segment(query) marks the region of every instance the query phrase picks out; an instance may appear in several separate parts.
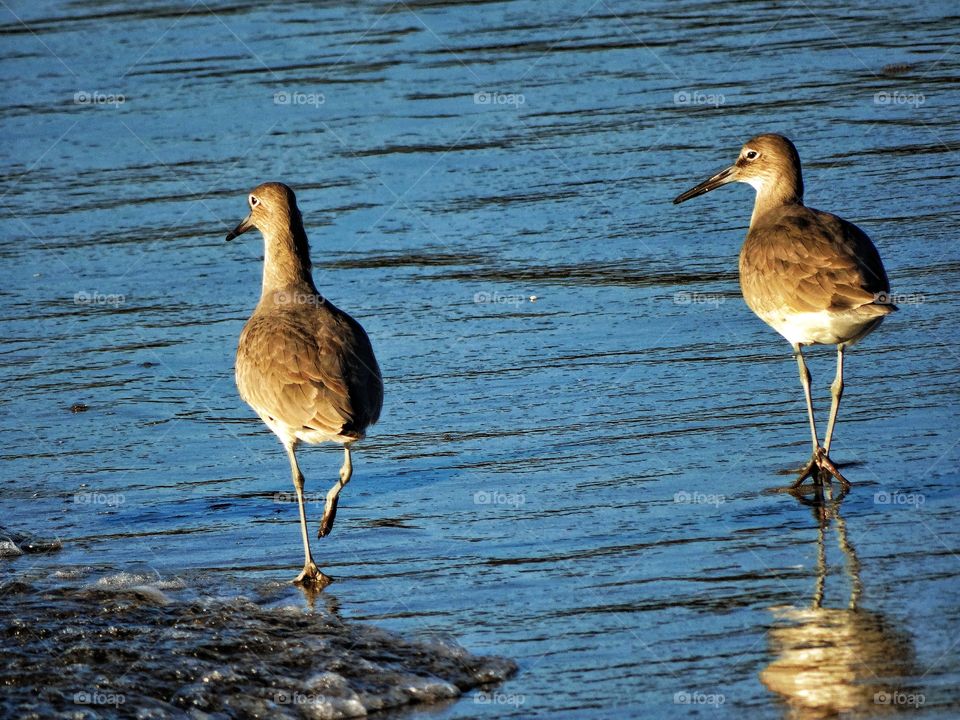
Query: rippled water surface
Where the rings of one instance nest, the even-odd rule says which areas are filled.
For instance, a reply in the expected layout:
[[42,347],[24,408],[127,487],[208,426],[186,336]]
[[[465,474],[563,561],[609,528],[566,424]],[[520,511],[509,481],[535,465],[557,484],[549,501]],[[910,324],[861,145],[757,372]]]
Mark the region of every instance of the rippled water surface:
[[[0,6],[4,82],[0,255],[2,426],[0,576],[4,714],[178,715],[326,717],[434,700],[429,717],[871,717],[895,712],[939,719],[960,714],[960,624],[958,242],[960,16],[952,3],[704,2],[486,2],[144,3],[8,2]],[[245,213],[246,191],[266,179],[294,186],[311,240],[318,288],[367,327],[385,375],[384,415],[358,450],[333,535],[313,543],[318,563],[338,581],[314,598],[286,584],[302,564],[295,503],[283,448],[237,396],[232,369],[237,336],[258,298],[263,245],[255,232],[227,245],[222,238]],[[852,493],[813,504],[777,491],[809,455],[804,404],[788,344],[751,314],[740,298],[735,267],[754,196],[741,184],[675,208],[670,199],[731,161],[746,138],[766,130],[793,137],[804,163],[807,203],[853,219],[877,242],[901,309],[847,355],[847,383],[833,455],[854,483]],[[313,531],[341,456],[330,446],[301,450]],[[827,411],[833,352],[808,351],[820,416]],[[278,690],[320,701],[277,700]]]

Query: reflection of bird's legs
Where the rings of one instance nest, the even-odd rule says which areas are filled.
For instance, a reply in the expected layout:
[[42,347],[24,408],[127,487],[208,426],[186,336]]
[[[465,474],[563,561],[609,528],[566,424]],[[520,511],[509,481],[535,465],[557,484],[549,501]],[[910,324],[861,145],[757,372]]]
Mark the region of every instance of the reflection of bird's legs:
[[848,540],[846,525],[844,518],[840,515],[840,503],[842,499],[842,494],[833,504],[834,516],[836,521],[838,545],[846,558],[846,571],[851,581],[851,593],[848,608],[855,611],[862,591],[862,581],[860,575],[860,563],[854,547]]
[[817,577],[812,605],[813,609],[821,609],[824,594],[826,574],[827,574],[825,544],[825,535],[826,521],[821,514],[818,529]]

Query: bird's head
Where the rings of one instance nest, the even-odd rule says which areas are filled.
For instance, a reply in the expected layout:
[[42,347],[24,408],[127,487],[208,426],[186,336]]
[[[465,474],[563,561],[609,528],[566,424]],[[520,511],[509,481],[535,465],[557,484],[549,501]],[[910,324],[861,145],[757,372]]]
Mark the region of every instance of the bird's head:
[[280,231],[302,223],[294,192],[289,186],[278,182],[267,182],[256,187],[249,194],[247,199],[250,210],[249,214],[225,237],[229,241],[256,227],[266,236],[270,235],[272,230]]
[[673,202],[677,204],[706,193],[732,182],[741,182],[749,184],[757,191],[758,197],[775,199],[780,202],[796,201],[802,203],[803,187],[799,155],[793,143],[787,138],[778,134],[761,134],[751,139],[744,144],[735,163],[675,198]]

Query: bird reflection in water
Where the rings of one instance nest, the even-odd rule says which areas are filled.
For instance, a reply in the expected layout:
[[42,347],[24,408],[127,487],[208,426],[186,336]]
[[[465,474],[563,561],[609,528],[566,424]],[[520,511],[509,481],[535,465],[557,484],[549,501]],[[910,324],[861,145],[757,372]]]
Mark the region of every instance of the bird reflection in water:
[[[848,540],[845,522],[840,513],[841,497],[833,499],[827,486],[827,497],[801,501],[811,506],[818,523],[818,571],[812,603],[809,607],[772,607],[775,622],[768,635],[769,647],[773,660],[760,674],[760,681],[787,704],[786,717],[798,720],[834,717],[842,713],[851,716],[875,716],[886,711],[914,709],[923,702],[923,697],[908,687],[906,679],[916,675],[914,653],[910,637],[882,614],[858,607],[863,589],[859,561],[853,546]],[[836,530],[839,547],[845,558],[845,569],[850,585],[847,607],[828,607],[825,598],[828,571],[826,541],[831,524]]]

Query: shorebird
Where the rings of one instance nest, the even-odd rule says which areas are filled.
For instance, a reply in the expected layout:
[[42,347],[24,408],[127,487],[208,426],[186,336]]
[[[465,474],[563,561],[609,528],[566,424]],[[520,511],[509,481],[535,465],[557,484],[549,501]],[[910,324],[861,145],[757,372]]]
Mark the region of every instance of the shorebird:
[[344,445],[344,460],[337,483],[328,491],[317,537],[325,537],[332,530],[340,493],[352,476],[351,445],[364,438],[366,429],[379,419],[383,395],[381,374],[368,335],[357,321],[328,301],[318,292],[312,277],[308,241],[293,190],[282,183],[271,182],[257,186],[247,197],[251,213],[226,237],[227,242],[255,227],[262,233],[265,248],[262,287],[259,302],[240,335],[235,368],[236,383],[241,396],[279,438],[287,453],[299,506],[299,516],[305,556],[304,569],[294,581],[303,585],[326,584],[331,580],[314,563],[310,549],[304,503],[304,480],[294,452],[300,442],[312,444],[330,441]]
[[[816,486],[834,476],[846,491],[850,485],[828,456],[843,390],[844,351],[876,328],[896,307],[890,303],[888,279],[876,247],[860,228],[837,216],[804,206],[800,158],[791,140],[779,134],[762,134],[744,144],[735,163],[675,198],[675,205],[732,182],[745,182],[755,189],[756,197],[749,229],[739,257],[739,276],[743,298],[754,313],[791,343],[797,363],[806,401],[814,453],[792,487],[798,488],[808,476]],[[810,389],[810,374],[803,359],[802,346],[815,344],[835,344],[837,348],[836,378],[831,386],[832,401],[824,445],[819,444]]]

